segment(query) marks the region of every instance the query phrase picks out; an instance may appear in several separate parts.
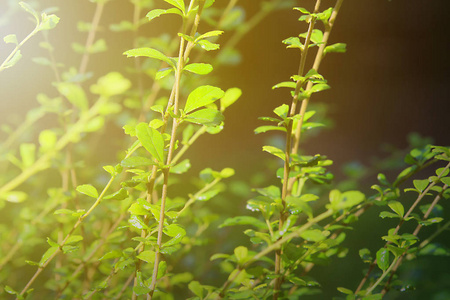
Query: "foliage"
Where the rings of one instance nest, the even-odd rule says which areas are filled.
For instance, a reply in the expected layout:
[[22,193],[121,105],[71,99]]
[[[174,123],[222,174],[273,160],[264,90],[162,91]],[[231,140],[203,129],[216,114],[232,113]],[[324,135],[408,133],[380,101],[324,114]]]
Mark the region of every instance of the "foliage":
[[[170,299],[190,297],[194,299],[293,299],[317,293],[328,282],[319,282],[309,273],[317,265],[332,267],[336,259],[348,255],[347,234],[369,210],[382,209],[376,224],[396,222],[381,239],[384,244],[376,249],[358,249],[363,262],[370,266],[356,289],[338,287],[337,292],[346,299],[380,299],[391,289],[408,290],[397,274],[402,262],[424,255],[449,255],[447,249],[433,241],[449,227],[440,200],[450,198],[450,147],[433,146],[418,137],[403,158],[407,166],[391,182],[380,172],[371,192],[365,192],[360,179],[384,167],[345,166],[349,180],[338,183],[327,169],[333,162],[323,154],[305,155],[300,149],[300,142],[309,132],[325,125],[318,112],[310,109],[309,101],[315,95],[331,88],[319,69],[324,57],[335,59],[331,54],[346,52],[345,43],[329,44],[329,38],[344,0],[336,0],[333,7],[322,9],[318,0],[313,9],[293,7],[307,31],[282,42],[299,52],[299,68],[288,80],[277,84],[272,88],[287,88],[289,101],[275,108],[273,116],[259,118],[265,123],[254,130],[256,134],[278,134],[284,137],[284,145],[271,144],[261,147],[278,166],[274,171],[277,182],[264,187],[254,185],[253,196],[248,194],[248,184],[232,180],[236,170],[226,167],[218,171],[202,165],[198,176],[191,173],[191,161],[186,155],[195,141],[205,134],[220,134],[226,124],[227,109],[239,99],[242,93],[238,87],[220,88],[220,66],[239,63],[240,57],[235,44],[271,12],[295,6],[291,1],[261,1],[258,12],[246,21],[244,9],[232,0],[223,8],[212,0],[131,0],[135,17],[110,26],[112,32],[126,32],[135,39],[124,55],[135,65],[125,73],[114,70],[98,75],[88,71],[89,59],[108,50],[108,41],[98,37],[101,15],[110,0],[96,0],[93,22],[79,22],[78,30],[87,34],[85,45],[75,43],[71,46],[80,59],[79,67],[66,66],[54,58],[55,49],[48,41],[49,31],[58,25],[59,18],[47,10],[40,13],[31,5],[24,2],[18,3],[35,21],[35,29],[19,43],[15,34],[4,36],[4,43],[16,45],[0,67],[3,75],[22,58],[20,49],[32,37],[42,31],[45,41],[39,45],[48,52],[48,57],[34,57],[34,63],[53,69],[53,95],[37,94],[39,106],[28,111],[24,121],[15,130],[6,128],[7,136],[1,146],[0,208],[5,218],[0,225],[0,281],[4,293],[20,299],[46,298],[95,299]],[[123,128],[116,161],[98,168],[87,163],[90,152],[100,152],[92,141],[99,140],[110,123]],[[153,37],[140,37],[142,25],[159,21],[171,17],[182,25],[176,34]],[[235,197],[240,202],[248,195],[247,212],[229,211]],[[40,129],[46,116],[58,121],[54,126]],[[398,158],[394,157],[387,166],[398,165]],[[434,230],[419,235],[423,226]],[[243,233],[245,238],[223,238]],[[222,42],[225,31],[230,37]],[[435,173],[422,176],[431,169]]]

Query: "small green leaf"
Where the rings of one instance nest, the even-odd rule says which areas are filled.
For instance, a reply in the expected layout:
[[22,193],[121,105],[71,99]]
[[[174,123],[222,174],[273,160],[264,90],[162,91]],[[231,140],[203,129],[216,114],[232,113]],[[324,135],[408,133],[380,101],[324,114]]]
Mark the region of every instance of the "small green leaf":
[[83,236],[79,235],[73,235],[69,237],[65,243],[65,245],[71,244],[75,244],[83,240]]
[[155,262],[156,254],[154,251],[150,250],[147,250],[142,252],[136,257],[139,259],[148,263],[153,264]]
[[397,214],[391,213],[392,212],[382,211],[384,212],[380,212],[379,216],[384,219],[385,218],[400,218],[402,217]]
[[85,185],[81,185],[77,186],[76,190],[81,193],[86,195],[90,197],[97,198],[98,198],[99,195],[98,192],[95,187],[90,184],[83,184]]
[[162,69],[157,72],[155,76],[155,80],[159,80],[164,78],[173,72],[175,70],[172,68],[164,68],[166,69]]
[[286,132],[286,128],[285,127],[281,127],[270,125],[263,125],[265,126],[260,126],[258,127],[254,130],[255,134],[264,133],[268,131],[281,131]]
[[429,180],[427,179],[423,179],[425,180],[414,180],[413,183],[415,187],[415,188],[421,192],[423,192],[427,187],[429,183]]
[[312,230],[307,230],[300,234],[300,237],[308,241],[316,242],[324,240],[326,237],[322,232],[321,230],[315,229],[310,229]]
[[14,55],[4,66],[5,69],[14,66],[22,57],[21,50],[17,50],[17,51]]
[[90,87],[90,91],[95,94],[98,94],[104,97],[109,98],[109,97],[122,94],[128,90],[131,86],[131,81],[123,77],[122,73],[116,72],[110,72],[104,76],[100,77],[96,84],[95,84]]
[[15,34],[10,34],[8,35],[3,38],[4,42],[8,44],[9,43],[11,43],[17,45],[18,43],[17,38]]
[[221,228],[229,226],[244,225],[250,225],[255,227],[256,228],[264,230],[267,229],[267,224],[264,222],[254,217],[248,216],[238,216],[236,217],[228,218],[218,227]]
[[338,287],[337,290],[342,293],[345,294],[349,295],[353,295],[354,294],[353,291],[352,291],[349,289],[341,287]]
[[130,219],[128,221],[131,225],[137,229],[141,230],[143,229],[147,229],[148,227],[139,217],[135,215],[131,215]]
[[23,167],[26,168],[30,167],[35,161],[35,159],[36,145],[31,143],[24,143],[20,145],[20,154],[22,159]]
[[2,193],[0,196],[0,198],[12,203],[20,203],[24,201],[28,198],[28,194],[24,192],[20,191],[10,191],[8,192]]
[[85,93],[83,89],[77,84],[69,82],[61,82],[56,84],[56,87],[61,94],[73,105],[83,111],[86,111],[88,108],[88,101]]
[[402,204],[400,202],[396,201],[390,201],[388,205],[394,212],[402,218],[404,215],[404,208]]
[[206,40],[202,40],[198,41],[198,46],[199,44],[201,48],[207,51],[211,51],[216,50],[220,48],[220,45],[215,43],[213,43],[205,39]]
[[131,157],[126,158],[123,160],[120,163],[122,167],[130,168],[139,167],[153,165],[156,163],[154,161],[146,157],[135,156],[131,156]]
[[191,166],[190,161],[189,159],[185,159],[176,165],[170,168],[170,172],[173,173],[178,174],[182,174],[189,170],[189,169]]
[[242,94],[242,93],[241,89],[237,88],[231,88],[227,90],[223,96],[220,100],[220,105],[222,113],[227,107],[228,107],[238,100]]
[[163,244],[163,247],[166,247],[175,245],[181,242],[181,241],[186,234],[186,233],[185,229],[180,226],[175,224],[172,224],[164,228],[163,232],[167,235],[173,238],[169,240],[169,241]]
[[223,96],[225,95],[224,91],[219,88],[213,86],[206,85],[198,87],[189,94],[184,110],[186,114],[200,107],[205,106],[212,103]]
[[245,262],[247,258],[248,254],[248,250],[246,247],[242,246],[239,246],[234,249],[234,253],[236,257],[238,264],[241,264]]
[[193,293],[198,297],[201,299],[203,299],[203,288],[201,284],[197,281],[191,281],[188,285],[189,290]]
[[218,30],[213,30],[215,31],[210,31],[203,34],[196,38],[195,42],[197,42],[206,38],[211,37],[219,36],[219,35],[223,34],[224,31]]
[[377,264],[378,266],[383,272],[387,270],[390,264],[389,259],[389,253],[388,249],[384,248],[382,248],[378,250],[376,254]]
[[38,24],[40,21],[40,17],[38,13],[39,12],[36,12],[32,6],[24,2],[19,2],[19,5],[26,11],[32,15],[33,15],[37,22]]
[[185,119],[187,121],[192,123],[204,125],[209,126],[216,126],[221,124],[221,123],[224,119],[224,117],[221,112],[215,109],[211,109],[207,108],[208,109],[202,109],[189,114]]
[[120,190],[114,193],[104,197],[105,200],[109,200],[107,199],[114,200],[123,200],[127,198],[128,198],[128,193],[126,189],[122,188]]
[[204,63],[191,63],[193,64],[188,64],[188,65],[184,67],[184,70],[195,74],[204,75],[209,74],[213,69],[212,65]]
[[181,16],[183,16],[183,15],[180,10],[175,8],[164,10],[166,9],[155,9],[150,11],[146,16],[148,19],[150,21],[164,14],[177,14]]
[[53,14],[49,15],[45,14],[47,13],[42,13],[41,16],[42,20],[39,27],[40,32],[42,29],[43,31],[52,29],[56,27],[56,26],[59,22],[60,18]]
[[136,127],[136,134],[139,140],[144,147],[155,159],[161,163],[163,163],[164,157],[164,139],[160,132],[150,127],[145,123],[139,123]]
[[185,5],[183,0],[163,0],[166,2],[174,6],[182,11],[184,15],[186,14],[185,9]]
[[335,44],[325,47],[324,52],[325,54],[334,52],[335,53],[345,53],[346,51],[346,46],[348,46],[344,43],[335,43]]
[[141,56],[146,57],[157,59],[165,62],[175,69],[176,68],[174,62],[168,57],[159,51],[155,49],[149,48],[139,48],[135,49],[132,49],[124,52],[123,54],[128,56],[126,57],[137,57]]
[[282,105],[278,107],[273,110],[275,114],[284,119],[286,118],[289,110],[289,106],[285,104],[282,104]]
[[280,158],[284,161],[285,159],[285,154],[281,149],[271,146],[263,146],[263,151],[265,151]]
[[283,87],[295,89],[296,87],[296,82],[288,81],[290,82],[281,82],[273,86],[272,89],[281,88]]
[[39,262],[39,266],[42,267],[43,267],[46,262],[59,250],[59,246],[55,246],[57,247],[51,247],[44,253]]

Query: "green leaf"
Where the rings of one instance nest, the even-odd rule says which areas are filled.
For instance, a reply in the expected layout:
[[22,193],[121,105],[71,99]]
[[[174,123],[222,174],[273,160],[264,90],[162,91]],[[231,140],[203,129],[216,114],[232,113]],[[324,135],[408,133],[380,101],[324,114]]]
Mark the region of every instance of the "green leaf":
[[185,5],[183,0],[163,0],[166,2],[176,7],[182,11],[184,15],[186,14],[185,9]]
[[213,37],[218,36],[224,33],[224,31],[218,30],[213,30],[215,31],[210,31],[203,34],[199,36],[195,39],[195,42],[197,42],[204,39],[209,37]]
[[28,4],[24,2],[19,2],[19,5],[26,11],[32,15],[33,15],[36,20],[37,23],[41,22],[40,21],[40,17],[38,13],[38,12],[35,11],[33,7]]
[[338,287],[337,290],[342,293],[345,294],[349,295],[353,295],[354,294],[352,290],[346,288],[340,287]]
[[85,185],[81,185],[77,186],[76,190],[81,193],[86,195],[90,197],[97,198],[98,198],[99,195],[98,192],[95,187],[90,184],[83,184]]
[[175,8],[164,10],[166,9],[155,9],[150,11],[146,16],[148,19],[150,21],[164,14],[177,14],[181,16],[183,16],[183,15],[180,10],[179,10]]
[[263,230],[267,229],[267,224],[264,222],[254,217],[248,216],[238,216],[236,217],[228,218],[218,227],[221,228],[229,226],[244,225],[250,225]]
[[281,149],[271,146],[263,146],[263,151],[265,151],[280,158],[284,161],[285,159],[285,154]]
[[162,69],[157,72],[155,76],[155,80],[159,80],[164,78],[173,72],[175,70],[172,68],[164,68],[166,69]]
[[31,166],[35,161],[35,159],[36,145],[31,143],[24,143],[20,145],[20,153],[22,160],[23,168],[27,168]]
[[287,81],[285,82],[281,82],[273,86],[272,89],[281,88],[283,87],[295,89],[296,87],[296,82],[289,81],[289,82]]
[[160,132],[150,127],[145,123],[139,123],[136,127],[136,134],[139,140],[144,147],[155,159],[161,163],[163,163],[164,157],[164,139]]
[[450,186],[450,177],[442,177],[440,180],[441,182],[445,184]]
[[65,245],[71,244],[75,244],[83,240],[83,236],[79,235],[73,235],[69,237],[65,243]]
[[154,251],[150,250],[147,250],[142,252],[136,257],[139,259],[148,263],[153,264],[155,262],[156,254]]
[[289,110],[289,106],[285,104],[282,104],[282,105],[278,107],[273,110],[275,114],[284,119],[286,118]]
[[128,198],[128,193],[126,189],[122,188],[120,190],[114,193],[104,197],[104,199],[109,200],[107,199],[114,200],[123,200],[127,198]]
[[197,281],[191,281],[188,285],[189,290],[193,293],[198,297],[201,299],[203,299],[203,288],[201,284]]
[[219,88],[213,86],[206,85],[198,87],[189,94],[184,110],[186,114],[200,107],[205,106],[212,103],[223,96],[225,95],[224,91]]
[[76,107],[85,112],[88,108],[88,101],[83,89],[77,84],[69,82],[61,82],[56,84],[56,87],[61,94],[66,97],[69,102]]
[[387,270],[390,264],[389,259],[389,253],[388,249],[384,248],[382,248],[378,250],[376,254],[377,264],[378,266],[383,272]]
[[138,48],[136,49],[132,49],[124,52],[123,54],[128,56],[126,57],[140,57],[140,56],[152,58],[163,61],[170,65],[171,67],[175,69],[176,67],[173,61],[168,57],[159,51],[155,49],[149,48]]
[[307,230],[300,234],[300,237],[308,241],[316,242],[324,240],[326,237],[322,232],[321,230],[315,229],[310,229],[312,230]]
[[423,179],[425,180],[414,180],[413,183],[415,187],[415,188],[421,192],[423,192],[427,187],[429,183],[429,180],[427,179]]
[[380,212],[379,216],[384,219],[385,218],[400,218],[402,217],[397,214],[391,213],[392,212],[382,211],[384,212]]
[[335,43],[335,44],[325,47],[324,52],[325,54],[334,52],[335,53],[345,53],[346,51],[346,46],[348,46],[344,43]]
[[22,50],[17,50],[17,51],[14,55],[4,66],[5,69],[13,66],[22,58],[21,51]]
[[237,88],[231,88],[227,90],[223,96],[220,100],[220,105],[222,113],[227,107],[231,106],[234,102],[238,100],[242,94],[242,93],[241,89]]
[[206,108],[208,109],[202,109],[189,114],[185,119],[187,121],[192,123],[204,125],[209,126],[216,126],[221,124],[221,123],[224,119],[224,117],[221,112],[215,109],[210,109]]
[[109,98],[109,97],[122,94],[128,90],[131,86],[131,81],[123,77],[121,73],[117,72],[110,72],[104,76],[100,77],[96,84],[95,84],[90,87],[90,91],[95,94],[98,94],[104,97]]
[[311,95],[311,93],[315,93],[329,89],[330,89],[330,86],[326,84],[322,83],[320,84],[316,84],[308,91]]
[[57,247],[51,247],[44,253],[39,262],[39,266],[42,267],[51,257],[53,255],[59,250],[59,246],[55,246]]
[[52,29],[56,27],[56,26],[59,22],[60,18],[53,14],[49,15],[45,14],[47,13],[42,13],[41,16],[42,20],[39,27],[39,31],[43,31]]
[[394,212],[402,218],[404,215],[404,208],[402,204],[400,202],[396,201],[390,201],[388,205]]
[[281,127],[270,125],[263,125],[265,126],[260,126],[258,127],[254,130],[255,134],[264,133],[268,131],[281,131],[286,132],[286,128],[285,127]]
[[212,65],[204,63],[193,63],[184,67],[184,70],[195,74],[204,75],[209,74],[213,69]]
[[201,40],[199,41],[198,42],[198,46],[199,44],[201,48],[207,51],[209,51],[216,50],[220,48],[220,45],[215,43],[213,43],[207,40]]
[[148,227],[139,217],[135,215],[131,215],[131,216],[128,221],[131,225],[137,229],[141,230],[143,229],[147,229]]
[[8,191],[10,192],[5,192],[0,195],[0,199],[3,199],[9,202],[14,203],[20,203],[24,201],[28,198],[28,194],[24,192],[20,191]]
[[234,253],[236,257],[238,264],[240,264],[244,263],[247,259],[248,254],[248,250],[246,247],[242,246],[239,246],[234,249]]
[[189,170],[189,169],[191,166],[190,161],[189,159],[185,159],[176,165],[170,168],[170,172],[173,173],[178,174],[182,174]]
[[186,233],[185,229],[180,226],[175,224],[172,224],[164,228],[163,232],[167,235],[173,238],[169,240],[169,241],[163,244],[163,247],[166,247],[175,245],[181,242],[181,241],[186,234]]
[[17,45],[18,43],[17,38],[15,34],[10,34],[8,35],[3,38],[4,42],[8,44],[9,43],[11,43]]
[[122,167],[130,168],[139,167],[153,165],[156,163],[154,161],[146,157],[135,156],[131,156],[131,157],[126,158],[123,160],[120,163]]

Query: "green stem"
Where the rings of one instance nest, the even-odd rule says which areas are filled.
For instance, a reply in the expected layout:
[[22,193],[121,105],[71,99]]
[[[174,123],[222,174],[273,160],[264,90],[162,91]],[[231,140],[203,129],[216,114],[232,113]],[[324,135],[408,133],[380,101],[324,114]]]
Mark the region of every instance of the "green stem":
[[[378,279],[366,292],[365,296],[367,296],[371,294],[372,292],[382,281],[390,272],[395,265],[398,259],[398,257],[396,257],[391,264],[387,270],[383,272],[383,273]],[[355,293],[356,295],[356,292]]]

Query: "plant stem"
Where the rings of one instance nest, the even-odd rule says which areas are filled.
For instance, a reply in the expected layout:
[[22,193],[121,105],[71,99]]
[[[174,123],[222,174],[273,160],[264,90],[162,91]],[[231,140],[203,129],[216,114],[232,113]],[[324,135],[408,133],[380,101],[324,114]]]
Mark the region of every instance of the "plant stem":
[[[417,205],[418,205],[423,198],[436,183],[438,181],[433,181],[428,186],[418,197],[414,202],[408,211],[403,217],[395,229],[393,233],[393,236],[397,234],[405,219],[409,217],[409,216]],[[376,265],[376,259],[375,259],[369,268],[369,269],[363,279],[362,279],[355,292],[355,294],[359,292],[362,289],[370,274]],[[450,163],[448,163],[441,173],[438,176],[438,180],[442,177],[446,170],[450,169]],[[386,246],[392,243],[388,242],[387,242],[384,247],[388,247]]]
[[[79,218],[68,234],[66,236],[59,246],[58,250],[54,254],[50,256],[46,262],[39,266],[38,270],[36,272],[23,289],[19,295],[23,295],[29,288],[33,283],[38,276],[46,267],[53,259],[57,254],[62,251],[62,248],[70,237],[71,237],[73,233],[82,223],[93,211],[102,201],[105,194],[108,190],[112,184],[116,176],[112,176],[94,203],[89,209],[88,211],[81,216]],[[125,158],[127,158],[136,150],[141,146],[139,144],[132,149],[132,150],[128,152]]]
[[274,243],[268,246],[257,254],[251,258],[246,262],[240,266],[239,266],[234,270],[237,270],[234,277],[227,280],[223,285],[220,293],[216,299],[223,299],[227,290],[240,273],[240,272],[248,267],[252,264],[273,251],[278,249],[286,242],[292,239],[300,236],[301,234],[312,226],[325,219],[333,215],[333,210],[328,210],[317,216],[311,219],[306,223],[297,229],[278,240]]
[[104,6],[104,2],[100,1],[98,1],[96,7],[93,18],[92,25],[89,31],[85,46],[85,52],[82,57],[81,63],[78,72],[83,75],[86,71],[89,60],[90,55],[89,51],[94,42],[95,38],[96,32],[98,28],[102,14]]

